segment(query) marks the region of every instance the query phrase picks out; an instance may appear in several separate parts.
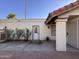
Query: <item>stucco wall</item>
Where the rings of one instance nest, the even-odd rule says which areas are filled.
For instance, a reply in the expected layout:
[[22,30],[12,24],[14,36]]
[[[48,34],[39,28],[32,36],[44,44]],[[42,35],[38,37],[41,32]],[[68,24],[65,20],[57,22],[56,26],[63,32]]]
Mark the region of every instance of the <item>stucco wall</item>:
[[72,46],[77,48],[77,21],[74,17],[74,19],[70,19],[67,23],[67,43],[71,45],[72,45]]
[[64,13],[58,16],[61,17],[69,17],[71,15],[79,15],[79,8],[76,8],[68,12]]
[[50,36],[51,32],[50,33],[50,29],[48,29],[48,27],[44,24],[45,20],[39,19],[41,20],[19,20],[21,21],[15,20],[4,20],[0,21],[0,29],[5,28],[3,27],[7,26],[7,28],[11,29],[20,28],[24,28],[22,29],[26,28],[30,29],[31,32],[32,30],[32,26],[35,25],[39,25],[40,27],[40,39],[43,40],[48,36]]
[[[68,20],[67,25],[67,30],[69,33],[68,32],[69,35],[67,37],[67,43],[68,43],[77,48],[79,48],[79,32],[78,34],[79,30],[79,25],[77,23],[77,19],[78,21],[79,17],[74,17],[72,16],[70,20]],[[76,8],[72,10],[64,13],[58,16],[59,18],[63,18],[68,17],[69,19],[69,16],[73,15],[79,15],[79,8]],[[77,28],[78,28],[78,29],[77,30]]]

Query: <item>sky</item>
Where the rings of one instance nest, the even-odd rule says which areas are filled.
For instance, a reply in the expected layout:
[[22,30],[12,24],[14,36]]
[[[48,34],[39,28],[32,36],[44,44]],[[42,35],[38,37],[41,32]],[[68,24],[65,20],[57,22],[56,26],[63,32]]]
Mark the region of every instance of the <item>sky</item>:
[[73,2],[76,0],[26,0],[26,2],[25,4],[25,0],[0,0],[0,19],[6,19],[7,15],[10,13],[15,13],[18,20],[19,19],[25,19],[25,6],[26,8],[26,18],[29,19],[36,19],[43,18],[47,18],[48,14],[53,11],[68,4]]

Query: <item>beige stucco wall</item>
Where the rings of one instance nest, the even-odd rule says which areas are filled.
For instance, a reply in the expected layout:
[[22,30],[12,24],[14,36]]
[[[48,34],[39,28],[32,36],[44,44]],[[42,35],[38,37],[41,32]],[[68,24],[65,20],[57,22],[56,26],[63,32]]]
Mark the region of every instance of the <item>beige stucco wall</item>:
[[68,20],[64,20],[64,21],[61,19],[57,19],[56,22],[56,50],[59,51],[66,51],[66,21]]
[[61,17],[69,17],[71,15],[79,15],[79,8],[76,8],[68,12],[64,13],[58,16]]
[[[77,48],[79,48],[79,24],[77,24],[77,19],[78,21],[79,17],[74,17],[72,16],[70,20],[67,21],[67,30],[69,33],[69,35],[67,37],[67,43],[68,43]],[[79,15],[79,8],[76,8],[68,12],[66,12],[58,16],[59,18],[63,18],[68,17],[69,19],[69,16],[74,15]],[[77,28],[78,28],[78,29],[77,30]]]
[[48,27],[44,24],[45,20],[44,19],[40,19],[32,20],[34,19],[30,20],[23,20],[21,19],[20,21],[16,20],[4,20],[0,21],[0,29],[5,28],[3,27],[7,26],[7,28],[11,29],[20,28],[24,28],[22,29],[26,28],[30,29],[31,32],[32,30],[32,26],[35,25],[39,25],[40,27],[40,39],[43,40],[48,36],[50,36],[51,32],[50,33],[50,29],[48,29]]
[[71,19],[67,22],[67,31],[68,33],[67,38],[67,42],[68,44],[72,45],[72,46],[77,48],[77,43],[78,45],[77,40],[77,19],[75,18]]

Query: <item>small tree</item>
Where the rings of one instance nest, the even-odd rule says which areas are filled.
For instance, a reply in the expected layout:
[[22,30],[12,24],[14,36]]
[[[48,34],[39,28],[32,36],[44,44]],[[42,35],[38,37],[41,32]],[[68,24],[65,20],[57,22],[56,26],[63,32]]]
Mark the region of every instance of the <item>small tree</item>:
[[16,19],[16,15],[13,13],[9,13],[7,17],[7,19]]
[[15,30],[9,29],[5,30],[7,31],[7,39],[10,39],[8,40],[12,39],[11,36],[14,31]]
[[23,29],[17,29],[16,27],[16,31],[17,39],[21,39],[19,38],[23,35],[24,31]]
[[28,40],[31,35],[31,34],[30,30],[26,28],[25,30],[25,34],[24,37],[25,35],[25,40]]
[[23,29],[17,29],[16,27],[16,31],[17,39],[21,39],[19,38],[24,37],[26,41],[27,40],[28,40],[31,34],[31,31],[30,33],[29,29],[26,28],[25,30]]

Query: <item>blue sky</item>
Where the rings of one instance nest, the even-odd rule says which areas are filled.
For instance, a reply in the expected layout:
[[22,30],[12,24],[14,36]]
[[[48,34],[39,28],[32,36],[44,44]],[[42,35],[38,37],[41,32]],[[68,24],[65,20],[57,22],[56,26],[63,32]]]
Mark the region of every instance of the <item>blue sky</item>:
[[[30,19],[35,18],[46,18],[48,15],[48,13],[53,11],[61,7],[63,7],[63,6],[68,4],[76,0],[26,0],[26,5],[27,9],[26,12],[27,10],[26,14],[27,12],[26,18],[28,19],[32,18]],[[25,17],[25,0],[0,0],[0,19],[6,19],[6,16],[10,13],[15,13],[18,19],[24,19]]]

